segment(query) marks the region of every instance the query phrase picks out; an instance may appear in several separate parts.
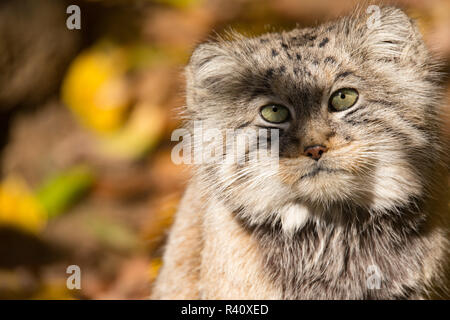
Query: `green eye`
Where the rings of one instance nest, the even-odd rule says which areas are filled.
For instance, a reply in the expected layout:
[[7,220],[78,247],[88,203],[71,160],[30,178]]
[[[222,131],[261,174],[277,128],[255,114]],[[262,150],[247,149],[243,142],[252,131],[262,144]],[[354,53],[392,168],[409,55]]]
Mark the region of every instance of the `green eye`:
[[347,109],[351,107],[357,102],[359,94],[358,93],[355,89],[347,89],[343,88],[345,89],[340,89],[333,93],[330,98],[329,103],[333,110],[338,111],[342,111]]
[[290,114],[289,110],[285,107],[281,105],[267,105],[263,107],[262,108],[260,112],[263,119],[269,122],[274,123],[281,123],[287,121],[289,118]]

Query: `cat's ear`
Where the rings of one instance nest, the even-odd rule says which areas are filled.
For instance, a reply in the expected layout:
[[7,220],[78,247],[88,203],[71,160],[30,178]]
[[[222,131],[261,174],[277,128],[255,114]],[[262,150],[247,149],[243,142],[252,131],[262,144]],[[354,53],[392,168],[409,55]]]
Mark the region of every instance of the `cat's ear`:
[[422,38],[414,21],[407,16],[402,10],[394,7],[387,7],[369,6],[366,10],[364,20],[366,30],[363,44],[367,49],[369,56],[378,59],[383,59],[387,61],[404,57],[415,53],[420,46],[423,46]]
[[200,45],[195,49],[185,70],[187,84],[188,88],[197,89],[207,89],[213,86],[216,86],[223,82],[232,71],[235,63],[229,52],[229,48],[225,42],[208,42]]

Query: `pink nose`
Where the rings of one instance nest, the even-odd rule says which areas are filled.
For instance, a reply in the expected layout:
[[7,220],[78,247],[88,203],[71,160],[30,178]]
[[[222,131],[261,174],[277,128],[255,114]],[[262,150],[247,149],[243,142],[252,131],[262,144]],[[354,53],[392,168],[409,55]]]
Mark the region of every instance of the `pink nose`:
[[304,154],[309,157],[315,160],[319,160],[321,158],[322,154],[326,152],[329,149],[324,146],[320,145],[314,145],[316,146],[312,146],[305,148]]

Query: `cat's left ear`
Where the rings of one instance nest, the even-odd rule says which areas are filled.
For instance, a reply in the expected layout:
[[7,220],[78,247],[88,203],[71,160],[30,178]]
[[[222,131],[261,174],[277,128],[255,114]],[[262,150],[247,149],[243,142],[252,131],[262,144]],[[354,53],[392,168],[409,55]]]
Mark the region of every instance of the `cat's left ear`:
[[365,46],[370,57],[387,61],[397,60],[410,55],[417,54],[419,47],[424,46],[423,40],[414,20],[410,18],[400,9],[393,7],[386,7],[370,6],[366,9],[364,22],[366,29],[363,46]]

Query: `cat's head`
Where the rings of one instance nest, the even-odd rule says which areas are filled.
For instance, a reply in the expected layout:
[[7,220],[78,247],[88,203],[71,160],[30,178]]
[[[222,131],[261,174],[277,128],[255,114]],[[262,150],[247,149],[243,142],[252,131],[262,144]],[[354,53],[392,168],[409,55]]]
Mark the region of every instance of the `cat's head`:
[[[224,133],[228,129],[238,130],[236,136],[263,128],[279,129],[279,138],[268,143],[279,143],[278,167],[270,165],[274,158],[242,163],[216,163],[199,165],[199,174],[206,188],[225,201],[230,208],[253,223],[290,220],[293,225],[304,223],[298,213],[331,208],[360,207],[374,213],[392,210],[422,196],[426,190],[426,182],[439,154],[437,131],[438,73],[415,25],[401,10],[389,7],[379,9],[375,7],[318,27],[263,35],[254,39],[237,36],[200,45],[195,51],[187,68],[187,114],[190,121],[201,121],[204,128],[214,128]],[[256,144],[247,148],[247,156],[260,151]],[[289,217],[290,212],[297,212],[294,217]]]

